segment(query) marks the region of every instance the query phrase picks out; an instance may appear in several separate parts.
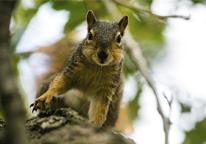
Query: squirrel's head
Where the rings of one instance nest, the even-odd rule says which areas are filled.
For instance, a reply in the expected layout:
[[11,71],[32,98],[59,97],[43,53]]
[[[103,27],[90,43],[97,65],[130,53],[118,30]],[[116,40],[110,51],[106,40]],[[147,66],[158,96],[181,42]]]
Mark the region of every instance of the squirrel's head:
[[83,51],[83,53],[90,62],[94,62],[99,65],[102,66],[110,65],[119,63],[122,60],[123,56],[123,43],[122,39],[124,35],[124,33],[128,23],[128,16],[124,16],[118,23],[106,21],[103,21],[97,20],[93,12],[89,11],[87,15],[87,26],[88,31],[87,36],[85,40],[86,45]]

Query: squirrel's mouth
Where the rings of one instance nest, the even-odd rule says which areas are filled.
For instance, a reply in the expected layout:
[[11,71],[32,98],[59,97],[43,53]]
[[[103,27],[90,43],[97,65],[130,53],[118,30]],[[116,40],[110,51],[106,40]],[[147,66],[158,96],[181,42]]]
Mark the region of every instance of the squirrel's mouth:
[[110,63],[113,59],[112,58],[102,59],[99,58],[95,56],[92,57],[92,58],[96,64],[102,66],[106,66],[110,64]]
[[103,64],[105,63],[104,60],[100,60],[100,63]]
[[98,65],[103,66],[107,66],[110,62],[104,60],[100,60],[98,64],[97,62]]
[[110,63],[104,60],[100,60],[97,64],[101,66],[105,66],[109,64]]

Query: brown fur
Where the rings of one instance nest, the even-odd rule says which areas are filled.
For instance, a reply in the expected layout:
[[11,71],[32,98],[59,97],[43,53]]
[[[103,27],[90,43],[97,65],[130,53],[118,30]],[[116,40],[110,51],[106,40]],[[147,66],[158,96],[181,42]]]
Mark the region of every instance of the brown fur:
[[[86,111],[80,110],[83,109],[70,102],[70,106],[98,124],[107,127],[114,125],[118,117],[118,113],[120,102],[122,96],[123,84],[122,72],[123,58],[123,42],[117,40],[119,36],[123,37],[125,29],[128,23],[128,17],[126,16],[121,19],[119,23],[115,23],[106,21],[100,21],[96,19],[92,11],[89,11],[87,15],[88,33],[87,37],[77,46],[69,56],[66,61],[61,71],[56,75],[47,80],[42,87],[40,94],[41,96],[37,98],[33,104],[33,110],[42,109],[46,108],[46,110],[51,108],[53,102],[55,97],[64,93],[72,89],[77,89],[82,93],[76,102],[79,104],[85,103],[87,105],[83,107]],[[103,53],[104,59],[100,55],[101,51]]]

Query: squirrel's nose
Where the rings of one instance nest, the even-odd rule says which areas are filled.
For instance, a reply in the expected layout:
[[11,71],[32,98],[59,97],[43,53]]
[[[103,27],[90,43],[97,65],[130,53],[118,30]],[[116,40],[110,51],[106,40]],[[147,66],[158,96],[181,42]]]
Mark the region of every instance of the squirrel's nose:
[[105,51],[102,51],[98,52],[98,57],[101,59],[105,59],[109,56],[108,55]]

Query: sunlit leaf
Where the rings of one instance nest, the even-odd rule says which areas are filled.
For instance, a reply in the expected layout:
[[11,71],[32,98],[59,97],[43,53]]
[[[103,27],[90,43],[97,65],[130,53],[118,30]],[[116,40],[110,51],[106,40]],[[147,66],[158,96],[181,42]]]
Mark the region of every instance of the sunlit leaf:
[[136,2],[143,6],[147,8],[150,8],[151,4],[152,4],[153,0],[135,0],[135,2]]

